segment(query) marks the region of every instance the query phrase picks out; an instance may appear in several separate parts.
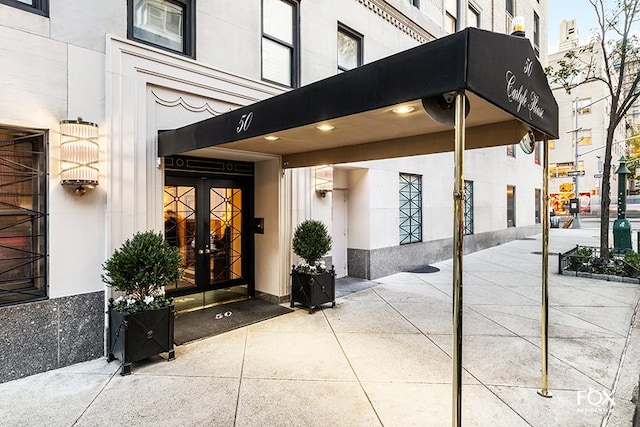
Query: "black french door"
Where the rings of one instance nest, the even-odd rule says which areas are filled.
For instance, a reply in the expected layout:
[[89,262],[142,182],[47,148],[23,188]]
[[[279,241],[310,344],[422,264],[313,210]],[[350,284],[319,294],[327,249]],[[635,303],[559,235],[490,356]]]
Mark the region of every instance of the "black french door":
[[247,296],[254,296],[253,267],[253,237],[251,227],[253,212],[253,178],[241,176],[195,176],[188,174],[175,174],[167,173],[165,177],[164,197],[165,239],[171,244],[178,247],[183,256],[183,278],[173,286],[166,289],[168,296],[174,297],[230,288],[246,287]]

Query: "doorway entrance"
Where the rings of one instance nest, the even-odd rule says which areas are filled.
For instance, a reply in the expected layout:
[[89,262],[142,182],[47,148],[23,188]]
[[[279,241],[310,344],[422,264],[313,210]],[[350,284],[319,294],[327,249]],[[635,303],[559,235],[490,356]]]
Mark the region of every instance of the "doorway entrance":
[[[183,277],[174,285],[166,289],[167,297],[172,297],[177,310],[191,310],[254,296],[255,290],[253,275],[253,237],[251,227],[253,212],[253,176],[246,174],[224,174],[187,170],[184,166],[195,164],[184,158],[166,158],[165,163],[166,168],[163,201],[165,238],[169,244],[179,248],[182,255]],[[199,167],[206,166],[210,159],[197,159]],[[218,161],[231,165],[230,172],[235,170],[236,162]]]

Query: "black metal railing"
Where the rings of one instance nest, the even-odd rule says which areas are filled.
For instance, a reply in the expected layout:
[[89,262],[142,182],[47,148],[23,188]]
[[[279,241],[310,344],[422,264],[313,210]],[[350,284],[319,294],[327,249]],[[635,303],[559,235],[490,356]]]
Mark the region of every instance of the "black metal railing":
[[559,253],[558,274],[562,274],[565,270],[570,271],[596,273],[597,274],[607,274],[626,277],[640,277],[640,269],[624,261],[622,256],[611,251],[608,258],[602,258],[600,249],[599,247],[583,246],[576,245],[576,247],[564,253]]

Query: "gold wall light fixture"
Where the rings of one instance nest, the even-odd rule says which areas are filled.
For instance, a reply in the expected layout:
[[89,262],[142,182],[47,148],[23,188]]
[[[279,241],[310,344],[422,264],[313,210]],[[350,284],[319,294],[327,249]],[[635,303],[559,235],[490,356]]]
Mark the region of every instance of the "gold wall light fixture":
[[75,120],[64,120],[60,122],[61,143],[60,148],[60,183],[64,186],[73,186],[77,195],[83,196],[89,189],[93,189],[98,183],[99,170],[98,166],[99,154],[98,133],[99,129],[97,124],[85,121],[80,117]]
[[314,181],[315,189],[317,193],[320,197],[325,198],[327,193],[333,191],[333,166],[327,165],[320,166],[316,166],[314,169]]

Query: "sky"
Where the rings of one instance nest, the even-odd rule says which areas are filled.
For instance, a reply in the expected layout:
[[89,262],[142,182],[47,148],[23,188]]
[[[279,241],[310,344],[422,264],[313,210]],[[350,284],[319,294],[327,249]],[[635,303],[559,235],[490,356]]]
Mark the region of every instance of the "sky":
[[576,19],[578,26],[578,32],[580,39],[591,36],[591,29],[596,28],[597,23],[595,12],[588,0],[548,0],[548,34],[549,52],[553,52],[558,50],[558,37],[560,22],[564,20]]

